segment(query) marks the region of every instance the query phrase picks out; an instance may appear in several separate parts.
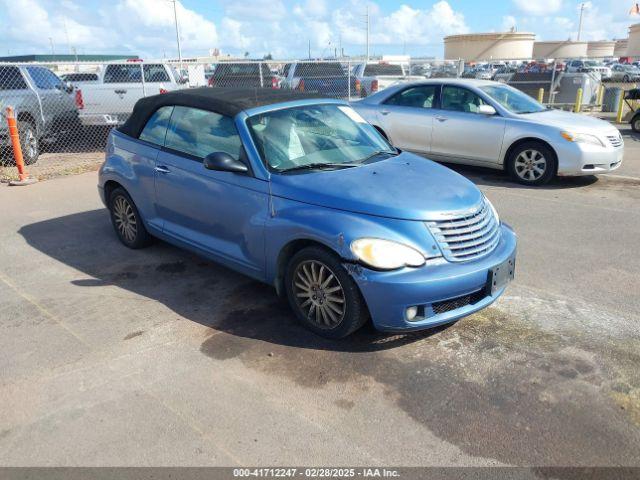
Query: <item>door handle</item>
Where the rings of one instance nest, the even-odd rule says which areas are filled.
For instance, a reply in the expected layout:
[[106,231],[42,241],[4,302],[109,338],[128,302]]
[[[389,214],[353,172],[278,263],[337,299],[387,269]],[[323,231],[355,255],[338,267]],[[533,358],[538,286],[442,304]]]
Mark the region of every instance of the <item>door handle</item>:
[[167,167],[163,166],[156,166],[155,169],[155,171],[159,173],[166,174],[170,173],[170,171]]
[[446,117],[438,116],[437,115],[436,120],[438,120],[440,122],[444,122],[448,120]]
[[118,89],[118,90],[113,91],[117,94],[126,94],[127,92],[127,90]]
[[387,115],[391,112],[387,110],[382,110],[380,113],[383,115]]

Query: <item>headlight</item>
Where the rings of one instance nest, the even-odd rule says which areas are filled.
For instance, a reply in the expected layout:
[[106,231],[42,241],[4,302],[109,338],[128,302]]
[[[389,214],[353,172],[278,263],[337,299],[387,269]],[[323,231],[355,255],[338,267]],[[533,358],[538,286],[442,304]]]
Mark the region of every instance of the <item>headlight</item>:
[[425,258],[423,254],[411,247],[393,241],[371,238],[362,238],[352,242],[351,246],[351,250],[356,257],[365,264],[374,268],[384,270],[391,270],[401,268],[405,266],[415,267],[419,267],[425,264]]
[[485,200],[487,204],[488,204],[492,211],[497,224],[499,225],[500,224],[500,220],[499,215],[497,211],[493,205],[487,197],[485,197]]
[[599,138],[593,135],[569,132],[563,131],[565,132],[561,132],[561,136],[566,140],[570,142],[579,143],[584,143],[591,144],[604,147],[605,146]]

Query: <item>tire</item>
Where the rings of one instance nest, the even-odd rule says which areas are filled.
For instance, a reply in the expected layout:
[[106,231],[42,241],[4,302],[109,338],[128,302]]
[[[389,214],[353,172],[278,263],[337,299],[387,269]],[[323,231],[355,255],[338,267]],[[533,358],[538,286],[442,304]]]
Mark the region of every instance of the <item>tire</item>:
[[640,115],[637,115],[632,119],[631,124],[632,130],[637,133],[640,133]]
[[518,145],[510,154],[507,163],[507,169],[511,177],[516,181],[522,184],[532,186],[537,186],[546,184],[556,175],[557,169],[557,159],[554,151],[549,147],[541,142],[529,141]]
[[31,122],[22,120],[17,122],[18,131],[23,158],[25,165],[31,165],[36,163],[39,157],[40,151],[40,144],[35,127]]
[[630,77],[627,75],[626,74],[623,78],[623,82],[626,83],[628,83],[630,81]]
[[334,254],[320,247],[312,246],[300,250],[289,261],[285,277],[285,285],[289,303],[299,321],[310,330],[323,337],[331,339],[341,339],[361,328],[369,318],[368,310],[356,283],[342,265],[340,259]]
[[138,249],[146,247],[152,242],[152,238],[146,230],[141,217],[133,201],[129,195],[124,189],[119,187],[114,189],[109,196],[109,208],[112,224],[120,241],[129,248],[134,249]]

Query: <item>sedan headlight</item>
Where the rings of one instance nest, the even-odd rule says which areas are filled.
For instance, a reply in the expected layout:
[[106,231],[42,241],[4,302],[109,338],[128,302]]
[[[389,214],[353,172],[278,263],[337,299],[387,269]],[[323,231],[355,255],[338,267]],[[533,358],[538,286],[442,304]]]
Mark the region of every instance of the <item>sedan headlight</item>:
[[563,131],[561,135],[564,139],[570,142],[579,143],[583,143],[595,145],[603,147],[605,146],[601,140],[597,137],[593,135],[588,134]]
[[415,267],[419,267],[425,264],[425,258],[423,254],[413,248],[397,242],[387,240],[372,238],[361,238],[352,242],[351,246],[351,250],[358,259],[367,265],[374,268],[382,270],[392,270],[401,268],[406,266]]

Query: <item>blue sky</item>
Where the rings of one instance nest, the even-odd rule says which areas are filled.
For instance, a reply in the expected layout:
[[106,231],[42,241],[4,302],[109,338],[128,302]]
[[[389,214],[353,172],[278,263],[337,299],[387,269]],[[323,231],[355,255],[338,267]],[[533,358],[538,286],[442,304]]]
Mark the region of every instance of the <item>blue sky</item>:
[[[372,53],[441,57],[443,53],[442,37],[447,34],[486,31],[501,31],[514,26],[521,31],[532,31],[542,40],[565,39],[576,36],[580,2],[575,0],[435,0],[378,1],[350,0],[178,0],[177,5],[184,56],[205,55],[214,48],[234,55],[248,53],[254,59],[269,53],[282,58],[306,56],[309,41],[313,56],[331,55],[341,44],[347,55],[358,55],[365,51],[365,13],[367,4],[370,8]],[[75,48],[80,53],[136,53],[146,58],[173,57],[177,54],[171,0],[0,0],[0,24],[8,26],[0,45],[0,55],[31,53],[66,53]],[[591,0],[586,3],[583,31],[583,39],[599,40],[626,37],[629,24],[640,23],[640,18],[627,15],[634,2],[627,0]]]

